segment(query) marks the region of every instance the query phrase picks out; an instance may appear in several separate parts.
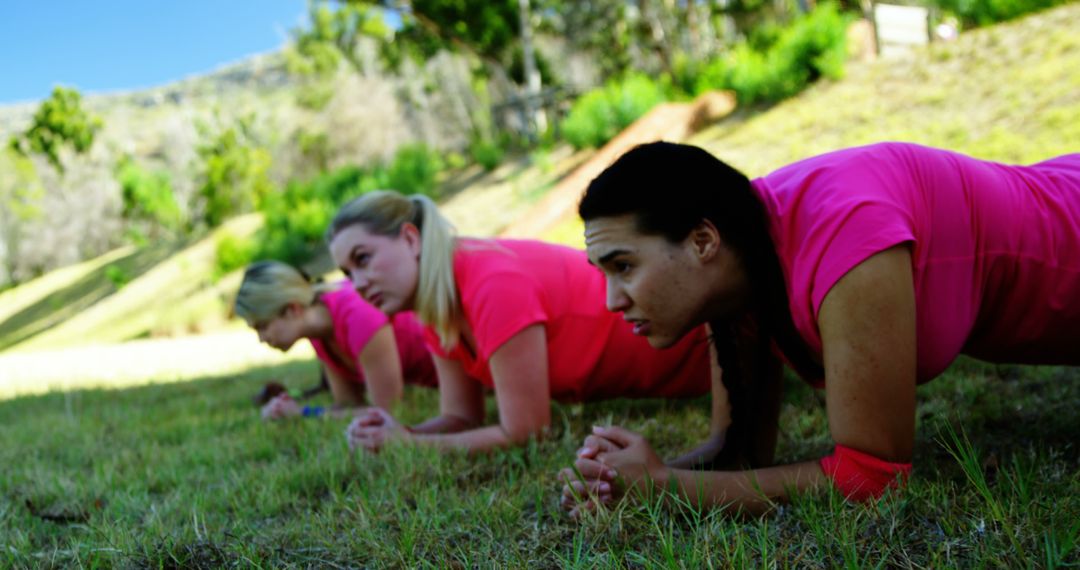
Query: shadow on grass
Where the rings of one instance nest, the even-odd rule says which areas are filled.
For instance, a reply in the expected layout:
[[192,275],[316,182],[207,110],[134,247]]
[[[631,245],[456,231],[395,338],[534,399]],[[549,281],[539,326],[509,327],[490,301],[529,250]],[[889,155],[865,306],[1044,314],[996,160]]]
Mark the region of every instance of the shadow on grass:
[[127,282],[136,279],[183,248],[187,244],[180,242],[152,244],[137,250],[130,254],[95,269],[77,281],[50,294],[13,315],[0,324],[0,351],[11,347],[47,330],[85,310],[116,292]]

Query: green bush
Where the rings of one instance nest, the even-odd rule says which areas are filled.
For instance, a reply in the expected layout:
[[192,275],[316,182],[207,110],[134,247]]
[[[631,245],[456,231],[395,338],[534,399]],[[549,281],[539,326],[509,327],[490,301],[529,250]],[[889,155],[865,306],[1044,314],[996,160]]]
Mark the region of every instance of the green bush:
[[221,277],[252,262],[255,258],[258,248],[257,244],[250,238],[242,238],[230,233],[224,233],[217,240],[215,246],[215,265],[213,269],[213,277],[215,281]]
[[577,148],[596,147],[601,146],[647,112],[657,104],[666,100],[663,87],[647,76],[639,74],[632,74],[622,79],[611,81],[602,88],[587,92],[576,101],[562,126],[563,131],[568,141]]
[[501,163],[505,155],[505,149],[497,142],[492,140],[476,139],[469,145],[469,153],[475,163],[483,167],[485,171],[491,172]]
[[944,10],[952,13],[959,17],[965,27],[984,26],[1012,19],[1027,14],[1065,3],[1066,0],[934,0],[933,4]]
[[206,126],[202,129],[207,139],[196,149],[203,162],[200,168],[201,183],[197,193],[203,201],[203,221],[210,227],[216,227],[229,217],[259,207],[263,199],[271,193],[273,186],[269,176],[271,158],[269,152],[255,143],[250,135],[250,119],[244,119],[214,134],[208,134]]
[[132,280],[131,276],[123,267],[113,264],[109,264],[105,269],[104,273],[107,280],[112,283],[116,290],[120,290]]
[[842,77],[844,63],[847,57],[846,30],[849,18],[843,14],[832,4],[821,4],[815,10],[782,29],[771,28],[753,35],[751,41],[738,44],[726,58],[720,58],[705,67],[699,79],[696,91],[701,92],[712,89],[729,89],[735,91],[740,103],[775,102],[793,96],[821,77],[836,79]]
[[374,188],[378,182],[371,174],[359,168],[350,166],[326,173],[306,182],[293,181],[288,184],[284,191],[267,196],[260,210],[264,215],[265,223],[259,234],[258,257],[280,260],[301,265],[323,246],[323,235],[338,207],[349,199]]
[[128,220],[145,222],[151,225],[151,230],[156,229],[172,234],[180,230],[185,222],[184,214],[174,194],[169,175],[164,172],[152,172],[143,168],[126,156],[117,164],[116,177],[121,187],[123,204],[123,217]]
[[439,153],[423,144],[414,144],[401,147],[396,153],[394,158],[384,171],[385,187],[406,194],[420,193],[435,198],[439,195],[436,183],[437,176],[443,170],[443,162]]

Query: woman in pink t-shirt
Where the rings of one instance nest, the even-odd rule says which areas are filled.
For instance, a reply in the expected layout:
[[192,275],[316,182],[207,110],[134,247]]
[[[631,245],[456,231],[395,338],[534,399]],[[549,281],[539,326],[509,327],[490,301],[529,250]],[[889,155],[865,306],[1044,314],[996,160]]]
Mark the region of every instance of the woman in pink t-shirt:
[[[246,268],[233,311],[258,332],[261,341],[284,352],[300,339],[309,339],[323,367],[336,407],[347,408],[361,406],[367,399],[372,405],[389,409],[401,398],[404,383],[433,387],[436,383],[433,365],[424,340],[423,329],[412,313],[405,312],[390,318],[363,300],[346,281],[327,285],[310,283],[307,277],[290,265],[273,261],[260,261]],[[301,408],[285,393],[270,401],[263,409],[264,417],[270,419],[301,414]]]
[[[371,303],[388,314],[413,309],[428,327],[428,339],[439,376],[440,416],[406,430],[384,411],[374,410],[354,421],[348,432],[350,444],[378,451],[388,438],[402,438],[444,447],[476,451],[521,444],[550,426],[550,400],[577,401],[619,397],[695,397],[709,392],[711,368],[704,328],[699,327],[667,351],[652,350],[637,328],[604,308],[604,280],[581,251],[536,241],[455,239],[448,223],[428,198],[378,191],[356,199],[342,207],[328,231],[331,255],[360,293]],[[680,466],[711,459],[723,443],[711,437],[705,444],[676,461]],[[483,427],[485,389],[493,390],[499,409],[499,424]]]
[[[651,345],[669,346],[703,323],[709,322],[732,409],[726,444],[741,446],[751,471],[693,473],[663,466],[641,436],[617,427],[602,428],[587,439],[575,465],[585,480],[565,470],[564,506],[573,512],[613,498],[609,490],[615,473],[640,486],[676,484],[690,500],[757,510],[789,492],[835,485],[852,500],[871,498],[909,475],[915,431],[915,387],[940,373],[961,353],[996,362],[1080,365],[1080,153],[1028,166],[1005,165],[911,144],[887,143],[843,150],[804,160],[752,181],[697,147],[655,142],[629,151],[592,182],[580,204],[589,258],[607,274],[609,307],[646,324]],[[776,429],[780,359],[825,392],[835,452],[821,460],[771,467],[771,449]],[[580,493],[591,493],[592,499],[579,503]]]

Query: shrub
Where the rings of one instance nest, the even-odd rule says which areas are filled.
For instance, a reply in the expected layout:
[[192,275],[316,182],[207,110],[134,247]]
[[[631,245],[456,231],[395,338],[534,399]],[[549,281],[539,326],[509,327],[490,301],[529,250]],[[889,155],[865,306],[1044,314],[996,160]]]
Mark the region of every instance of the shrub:
[[647,76],[635,73],[620,80],[611,81],[602,88],[588,92],[575,102],[562,127],[568,141],[577,148],[598,147],[605,143],[666,98],[660,85]]
[[260,206],[262,200],[271,193],[273,186],[269,176],[271,157],[267,150],[258,146],[250,139],[250,119],[246,119],[209,137],[196,150],[203,162],[200,173],[201,183],[197,194],[203,201],[203,221],[210,227],[215,227],[231,216]]
[[1012,19],[1030,13],[1065,3],[1065,0],[934,0],[933,4],[940,8],[956,15],[966,27],[983,26]]
[[121,266],[114,264],[110,264],[105,269],[104,274],[107,280],[112,283],[116,290],[120,290],[131,281],[131,275]]
[[296,264],[304,263],[323,246],[323,235],[338,207],[347,200],[363,192],[374,188],[377,181],[368,173],[359,168],[350,166],[326,173],[306,182],[293,181],[288,184],[283,192],[269,195],[263,203],[261,210],[266,221],[259,235],[258,257],[276,259]]
[[844,63],[847,57],[846,31],[848,20],[833,4],[821,4],[815,10],[782,30],[770,29],[754,36],[752,41],[737,45],[726,58],[721,58],[706,66],[699,79],[697,92],[713,89],[730,89],[736,92],[740,103],[773,102],[793,96],[821,77],[837,79],[842,76]]
[[124,158],[117,164],[116,177],[121,187],[123,204],[123,217],[131,221],[141,221],[151,224],[151,230],[158,229],[170,233],[175,233],[183,227],[185,221],[183,212],[175,197],[169,176],[166,172],[154,172],[146,170],[129,158]]
[[403,145],[396,153],[394,158],[385,170],[385,187],[406,194],[420,193],[434,198],[438,196],[438,189],[436,183],[436,178],[443,168],[443,161],[437,152],[423,144]]
[[221,277],[252,262],[255,258],[258,248],[255,242],[249,238],[242,238],[230,233],[224,233],[217,240],[215,246],[215,265],[213,271],[213,277],[215,281]]
[[469,145],[469,153],[475,163],[483,167],[485,171],[491,172],[501,163],[505,155],[505,150],[498,142],[487,139],[476,139]]

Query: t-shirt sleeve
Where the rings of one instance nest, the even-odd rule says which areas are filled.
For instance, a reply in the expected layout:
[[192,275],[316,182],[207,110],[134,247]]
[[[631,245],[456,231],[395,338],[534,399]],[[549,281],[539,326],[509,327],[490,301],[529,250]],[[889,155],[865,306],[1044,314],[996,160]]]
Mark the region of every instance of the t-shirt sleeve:
[[443,348],[440,338],[433,327],[425,325],[423,328],[423,336],[427,349],[432,355],[444,358],[451,358],[450,353]]
[[514,271],[501,271],[477,280],[466,291],[462,291],[462,307],[467,321],[470,325],[477,344],[478,356],[484,360],[489,359],[495,351],[516,334],[533,324],[547,322],[548,316],[543,303],[543,291],[536,279],[522,272]]
[[816,222],[808,235],[807,247],[816,249],[820,254],[811,283],[811,301],[815,320],[825,296],[844,275],[856,266],[875,254],[902,243],[915,241],[912,221],[907,212],[887,201],[865,200],[839,208],[830,208],[831,212],[818,213]]
[[389,322],[389,318],[379,310],[365,301],[359,295],[351,291],[339,291],[336,306],[332,308],[331,313],[337,338],[346,345],[348,351],[357,358],[375,333]]

